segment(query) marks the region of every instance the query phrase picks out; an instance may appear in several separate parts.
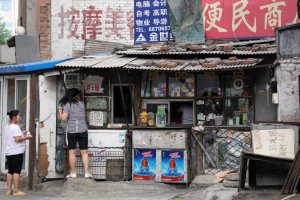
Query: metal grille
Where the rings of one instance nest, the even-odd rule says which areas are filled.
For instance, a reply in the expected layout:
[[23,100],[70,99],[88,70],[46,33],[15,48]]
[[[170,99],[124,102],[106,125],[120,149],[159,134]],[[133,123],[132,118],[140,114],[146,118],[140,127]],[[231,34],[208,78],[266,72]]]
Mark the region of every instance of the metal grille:
[[203,133],[203,143],[205,148],[209,155],[216,165],[216,167],[213,167],[207,156],[206,157],[204,153],[204,174],[215,174],[221,171],[239,169],[240,160],[240,156],[242,151],[251,147],[251,136],[250,127],[241,127],[234,130],[230,129],[207,128]]
[[[130,148],[118,147],[120,148],[105,147],[97,148],[93,147],[89,149],[89,171],[93,176],[94,179],[99,179],[110,181],[114,181],[129,180],[131,177],[131,158],[128,157],[128,155],[131,155]],[[76,163],[76,174],[80,177],[84,177],[84,169],[81,156],[79,150],[77,150]]]

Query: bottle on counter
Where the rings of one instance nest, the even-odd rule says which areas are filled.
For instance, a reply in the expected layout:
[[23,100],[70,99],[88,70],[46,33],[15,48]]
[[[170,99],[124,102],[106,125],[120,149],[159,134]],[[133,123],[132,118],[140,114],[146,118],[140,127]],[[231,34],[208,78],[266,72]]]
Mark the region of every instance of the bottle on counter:
[[165,127],[166,125],[166,117],[165,106],[163,105],[161,105],[157,107],[156,120],[156,127]]
[[148,126],[155,126],[155,114],[152,112],[148,112]]

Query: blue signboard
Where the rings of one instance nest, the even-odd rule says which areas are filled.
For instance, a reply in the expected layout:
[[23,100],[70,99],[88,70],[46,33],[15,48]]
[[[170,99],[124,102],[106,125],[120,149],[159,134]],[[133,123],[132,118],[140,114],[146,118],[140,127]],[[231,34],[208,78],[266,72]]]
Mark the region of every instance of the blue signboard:
[[172,34],[171,34],[169,18],[167,4],[167,0],[134,0],[134,14],[135,18],[134,31],[134,43],[136,44],[156,42],[165,42],[174,39]]
[[161,181],[164,182],[183,182],[184,180],[184,150],[162,150],[162,158],[161,165],[162,172]]

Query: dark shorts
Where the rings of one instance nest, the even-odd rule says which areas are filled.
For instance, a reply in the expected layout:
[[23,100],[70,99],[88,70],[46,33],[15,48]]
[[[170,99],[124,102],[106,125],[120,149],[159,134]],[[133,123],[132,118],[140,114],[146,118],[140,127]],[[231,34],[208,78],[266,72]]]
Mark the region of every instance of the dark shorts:
[[68,148],[71,149],[76,149],[77,147],[77,141],[79,145],[79,147],[81,150],[85,150],[88,149],[88,134],[87,132],[84,132],[80,133],[67,133],[68,144]]
[[21,154],[19,154],[6,156],[8,168],[8,172],[9,174],[13,174],[15,173],[20,174],[22,169],[23,161],[23,153]]

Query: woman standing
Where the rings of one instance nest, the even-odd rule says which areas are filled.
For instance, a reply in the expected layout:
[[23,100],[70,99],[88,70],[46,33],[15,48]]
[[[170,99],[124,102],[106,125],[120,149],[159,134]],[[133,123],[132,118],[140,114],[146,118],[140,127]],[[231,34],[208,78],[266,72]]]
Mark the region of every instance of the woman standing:
[[[26,140],[31,139],[32,137],[29,131],[22,132],[18,125],[21,121],[20,110],[13,110],[7,113],[10,119],[10,122],[5,129],[6,152],[6,156],[8,168],[7,179],[7,195],[12,195],[21,196],[26,194],[20,190],[20,175],[23,163],[23,157],[26,147]],[[15,187],[12,189],[12,185]]]
[[70,173],[66,178],[76,178],[75,164],[76,162],[76,148],[78,143],[82,157],[85,173],[84,178],[92,178],[92,175],[88,172],[89,167],[88,146],[88,137],[86,121],[85,114],[85,108],[84,104],[80,99],[80,92],[77,88],[67,89],[65,96],[59,101],[60,106],[59,111],[60,120],[67,121],[67,137],[69,152],[69,157]]

